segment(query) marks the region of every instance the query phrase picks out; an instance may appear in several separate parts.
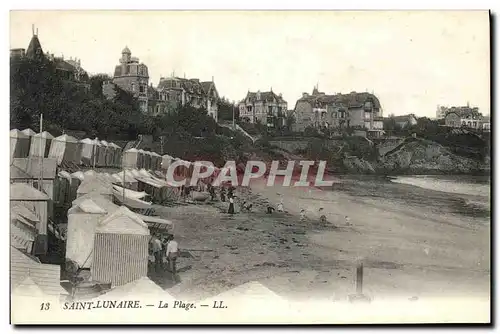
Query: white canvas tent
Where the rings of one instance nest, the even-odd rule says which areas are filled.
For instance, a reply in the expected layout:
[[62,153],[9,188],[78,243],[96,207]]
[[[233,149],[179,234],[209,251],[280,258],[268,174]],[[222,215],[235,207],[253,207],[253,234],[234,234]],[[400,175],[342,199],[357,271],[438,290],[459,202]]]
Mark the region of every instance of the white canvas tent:
[[157,153],[155,152],[151,152],[151,159],[152,159],[151,163],[151,167],[150,169],[154,171],[160,170],[161,168],[162,157]]
[[107,141],[103,140],[102,139],[101,144],[105,151],[105,165],[106,167],[110,167],[113,166],[114,156],[114,148],[110,147],[110,145]]
[[51,145],[51,143],[54,138],[49,132],[45,131],[44,132],[36,134],[32,137],[31,141],[30,152],[30,156],[35,156],[40,157],[38,156],[48,157]]
[[140,163],[137,168],[139,169],[142,168],[146,168],[150,162],[150,157],[148,153],[144,150],[140,149],[138,150],[140,158]]
[[173,157],[167,154],[162,156],[161,167],[161,169],[166,170],[167,170],[173,161],[174,159]]
[[93,192],[93,193],[97,193],[108,199],[112,200],[112,183],[98,176],[88,176],[86,175],[84,180],[78,188],[77,193],[77,197]]
[[10,131],[10,157],[12,162],[12,158],[24,158],[29,155],[30,145],[30,137],[21,131],[17,130],[18,129],[14,129]]
[[96,157],[97,148],[94,141],[90,138],[86,138],[80,141],[82,149],[81,150],[81,163],[86,166],[93,166],[95,161],[96,165],[97,163],[97,155]]
[[147,275],[148,259],[148,248],[150,235],[148,225],[134,213],[123,206],[112,213],[108,215],[97,225],[93,251],[93,264],[91,267],[91,274],[94,280],[105,283],[111,283],[112,287],[123,285],[143,277]]
[[51,143],[51,147],[49,153],[49,157],[56,159],[59,166],[63,161],[68,162],[76,164],[79,164],[81,160],[81,145],[76,138],[65,134],[60,136],[53,139]]
[[122,157],[123,161],[123,166],[126,168],[138,168],[141,163],[142,157],[142,155],[140,155],[138,150],[134,148],[131,148],[123,153]]
[[[135,178],[133,174],[128,170],[127,170],[119,172],[113,175],[117,181],[119,178],[119,184],[123,184],[124,180],[125,182],[124,187],[129,189],[136,190],[138,189],[138,182]],[[125,175],[125,181],[124,178],[124,173]]]
[[[31,145],[33,141],[33,138],[36,134],[36,132],[29,128],[28,128],[21,131],[23,133],[28,137],[30,145],[29,149],[31,149]],[[29,152],[28,153],[29,155]]]
[[122,163],[122,150],[119,146],[114,143],[110,143],[109,146],[113,151],[113,162],[112,166],[116,167],[120,167]]
[[90,268],[93,260],[93,258],[91,254],[93,250],[95,234],[97,225],[104,217],[118,209],[118,207],[109,200],[95,193],[91,193],[75,199],[72,207],[68,212],[68,225],[66,249],[66,259],[73,261],[81,268]]
[[120,300],[125,299],[129,300],[133,299],[142,300],[159,300],[159,298],[162,300],[174,300],[174,298],[166,293],[163,289],[151,280],[146,276],[141,278],[140,278],[121,286],[116,287],[103,294],[96,298],[96,300]]

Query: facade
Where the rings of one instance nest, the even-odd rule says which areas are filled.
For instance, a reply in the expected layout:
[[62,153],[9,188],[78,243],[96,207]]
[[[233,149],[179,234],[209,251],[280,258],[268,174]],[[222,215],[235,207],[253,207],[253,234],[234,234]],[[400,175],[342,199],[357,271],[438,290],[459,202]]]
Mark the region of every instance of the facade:
[[122,55],[119,60],[119,64],[115,66],[114,74],[112,83],[124,90],[131,93],[134,97],[138,99],[140,109],[145,113],[148,109],[148,95],[149,75],[147,66],[144,64],[139,62],[139,58],[131,56],[131,50],[126,46],[122,51]]
[[479,108],[476,107],[472,108],[468,105],[463,107],[456,107],[446,108],[445,118],[445,125],[449,127],[465,127],[479,130],[484,128],[489,130],[490,124],[489,126],[490,121],[489,118],[490,117],[486,118],[479,112]]
[[14,61],[23,59],[27,59],[39,61],[50,61],[55,67],[56,75],[57,75],[64,80],[80,86],[88,90],[90,87],[88,73],[82,68],[80,60],[76,58],[64,59],[64,56],[58,57],[48,52],[44,53],[38,37],[38,30],[36,34],[33,28],[33,35],[27,49],[20,48],[10,49],[10,55],[11,61]]
[[212,117],[217,123],[218,119],[218,107],[219,95],[215,85],[214,80],[201,82],[199,79],[189,79],[172,76],[168,78],[161,78],[158,87],[159,96],[161,100],[166,102],[166,108],[171,109],[180,106],[190,105],[196,108],[203,108],[207,110],[208,115]]
[[286,117],[288,110],[288,103],[283,99],[282,94],[277,95],[271,90],[268,92],[248,92],[246,97],[238,104],[240,119],[250,123],[255,123],[259,122],[272,128],[284,126],[286,125]]
[[304,93],[302,97],[297,101],[294,112],[295,114],[295,131],[304,131],[306,127],[341,129],[351,127],[368,130],[370,136],[380,136],[383,132],[382,109],[379,100],[375,95],[365,92],[361,93],[353,92],[346,94],[327,95],[323,92],[321,92],[315,87],[311,95]]
[[133,57],[129,48],[125,47],[122,51],[122,56],[119,61],[119,65],[115,66],[114,74],[112,82],[107,82],[103,84],[103,94],[108,98],[113,98],[116,94],[117,86],[118,88],[130,93],[139,101],[140,111],[154,115],[169,113],[173,111],[180,106],[191,105],[196,108],[205,108],[210,116],[216,121],[218,120],[218,104],[219,96],[212,77],[212,81],[200,82],[200,79],[191,79],[181,78],[173,76],[169,78],[161,78],[157,88],[155,88],[149,81],[149,76],[148,67],[144,64],[139,62],[138,57]]

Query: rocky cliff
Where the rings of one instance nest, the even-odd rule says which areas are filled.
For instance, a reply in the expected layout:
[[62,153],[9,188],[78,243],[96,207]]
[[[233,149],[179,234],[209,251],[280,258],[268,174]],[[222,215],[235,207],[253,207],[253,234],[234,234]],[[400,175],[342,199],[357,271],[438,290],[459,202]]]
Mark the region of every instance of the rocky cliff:
[[358,157],[348,156],[343,159],[344,166],[348,172],[353,173],[401,174],[442,174],[483,173],[489,171],[489,156],[483,161],[477,160],[456,155],[447,148],[431,141],[422,140],[406,141],[393,150],[382,156],[375,162],[370,162]]

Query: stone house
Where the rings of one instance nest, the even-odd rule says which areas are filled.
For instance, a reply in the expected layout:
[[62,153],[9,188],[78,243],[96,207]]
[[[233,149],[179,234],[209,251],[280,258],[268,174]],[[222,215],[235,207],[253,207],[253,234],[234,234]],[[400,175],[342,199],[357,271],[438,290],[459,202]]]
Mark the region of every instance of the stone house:
[[458,128],[459,127],[466,127],[475,129],[479,129],[483,128],[483,123],[489,123],[489,120],[483,121],[483,117],[478,108],[476,107],[472,108],[468,106],[463,107],[452,107],[447,109],[445,117],[445,126]]
[[320,91],[315,87],[312,94],[305,93],[297,102],[294,110],[295,114],[295,131],[304,131],[306,127],[340,129],[353,128],[366,129],[371,137],[378,137],[383,133],[382,110],[381,105],[378,99],[375,95],[365,92],[360,93],[354,92],[347,94],[342,94],[328,95]]
[[245,98],[238,105],[240,119],[250,123],[255,123],[259,122],[266,125],[271,128],[281,127],[286,125],[286,119],[288,108],[287,102],[283,99],[282,94],[276,94],[271,90],[267,92],[260,92],[260,90],[256,92],[248,92]]

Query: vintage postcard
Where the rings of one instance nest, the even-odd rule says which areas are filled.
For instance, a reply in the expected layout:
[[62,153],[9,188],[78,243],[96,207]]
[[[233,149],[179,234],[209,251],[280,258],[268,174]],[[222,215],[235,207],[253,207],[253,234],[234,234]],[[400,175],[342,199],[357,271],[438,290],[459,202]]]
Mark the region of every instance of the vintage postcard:
[[490,128],[490,13],[486,11],[10,11],[10,307],[12,324],[323,324],[491,323]]

